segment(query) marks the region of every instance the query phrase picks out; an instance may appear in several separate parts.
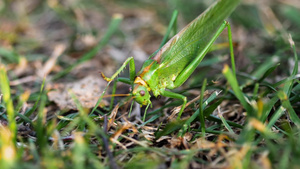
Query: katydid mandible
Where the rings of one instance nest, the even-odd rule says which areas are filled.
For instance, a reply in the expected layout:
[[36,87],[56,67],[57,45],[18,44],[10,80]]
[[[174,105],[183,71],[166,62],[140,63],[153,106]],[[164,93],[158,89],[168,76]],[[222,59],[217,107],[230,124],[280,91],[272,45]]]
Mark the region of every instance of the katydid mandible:
[[126,82],[132,85],[131,95],[135,101],[142,105],[151,105],[150,96],[151,98],[150,91],[156,97],[160,95],[167,97],[183,100],[182,106],[178,115],[179,120],[187,102],[187,98],[183,95],[167,90],[165,89],[174,89],[182,85],[189,77],[200,63],[215,41],[226,27],[228,28],[229,41],[231,56],[233,56],[233,50],[231,37],[230,26],[228,22],[224,20],[229,16],[239,3],[240,0],[220,0],[214,4],[203,13],[195,19],[172,38],[154,55],[145,61],[140,71],[136,75],[134,61],[133,57],[128,58],[110,79],[102,74],[103,78],[110,84],[126,66],[129,62],[130,74],[130,79]]

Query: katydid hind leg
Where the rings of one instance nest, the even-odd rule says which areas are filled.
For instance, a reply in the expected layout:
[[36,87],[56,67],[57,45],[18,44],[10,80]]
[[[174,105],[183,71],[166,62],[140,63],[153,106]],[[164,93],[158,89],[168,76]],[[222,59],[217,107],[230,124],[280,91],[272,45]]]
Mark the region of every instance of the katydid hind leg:
[[173,98],[182,100],[183,102],[182,106],[178,115],[177,119],[180,119],[181,115],[183,112],[183,111],[185,108],[187,102],[187,98],[183,95],[176,93],[170,91],[164,90],[162,93],[163,96]]
[[215,41],[223,31],[226,27],[228,23],[229,22],[224,21],[223,23],[212,38],[205,47],[191,63],[183,70],[181,72],[177,77],[174,82],[174,87],[172,88],[176,88],[182,85],[189,77],[194,71],[200,63],[204,57],[210,49],[211,45],[212,46]]

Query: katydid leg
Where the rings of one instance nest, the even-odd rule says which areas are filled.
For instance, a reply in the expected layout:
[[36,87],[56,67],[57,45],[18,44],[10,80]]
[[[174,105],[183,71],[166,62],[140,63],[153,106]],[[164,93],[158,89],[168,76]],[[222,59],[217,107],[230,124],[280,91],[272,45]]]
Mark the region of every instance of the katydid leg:
[[[223,22],[223,23],[212,38],[209,42],[205,47],[201,53],[199,53],[199,55],[183,70],[181,72],[176,79],[175,79],[173,88],[176,88],[180,86],[187,80],[197,67],[200,63],[209,50],[211,46],[212,46],[215,41],[227,26],[229,23],[226,21]],[[232,44],[229,46],[232,47]]]
[[[232,40],[231,32],[231,28],[229,22],[225,21],[224,21],[213,37],[203,50],[192,63],[187,66],[178,76],[174,82],[174,88],[176,88],[182,85],[187,79],[194,71],[200,63],[215,41],[227,26],[228,32],[229,45],[230,49],[231,62],[235,75],[235,69],[234,56]],[[182,107],[178,116],[178,119],[180,119],[180,117],[185,107],[186,101],[185,102]],[[171,97],[174,98],[176,97]]]
[[133,57],[130,57],[129,68],[130,78],[132,84],[136,75],[135,65]]
[[[102,98],[107,89],[107,88],[111,82],[112,81],[123,71],[128,63],[129,63],[130,79],[126,78],[122,78],[122,77],[116,79],[113,86],[112,95],[113,95],[114,95],[116,91],[117,82],[120,82],[118,81],[132,85],[132,83],[136,75],[135,66],[133,57],[129,57],[116,72],[117,73],[113,74],[111,78],[106,77],[103,73],[101,73],[102,77],[108,82],[107,86],[100,97],[98,101],[98,103],[100,99],[100,102]],[[111,110],[113,106],[114,96],[113,96],[112,97],[110,105],[110,110]]]
[[[122,66],[124,65],[124,67],[122,70],[121,67],[118,71],[120,70],[120,72],[124,69],[128,62],[126,62],[128,59],[129,61],[129,67],[130,79],[126,78],[120,77],[116,79],[113,86],[112,95],[114,95],[116,91],[117,83],[118,82],[122,82],[127,84],[132,85],[132,82],[133,82],[136,75],[135,66],[133,57],[131,57],[129,58],[124,62]],[[114,98],[114,96],[112,96],[110,106],[110,110],[112,110]],[[134,86],[130,86],[132,87]]]
[[99,98],[95,106],[91,112],[91,114],[95,111],[102,99],[111,82],[123,71],[128,63],[129,63],[130,79],[131,80],[135,78],[136,74],[134,61],[133,57],[129,57],[116,72],[116,73],[113,74],[110,78],[106,77],[103,73],[101,73],[102,77],[108,82],[105,88]]
[[116,92],[117,82],[122,82],[130,85],[133,83],[129,80],[131,79],[121,77],[117,78],[114,82],[112,91],[112,95],[111,99],[110,108],[109,110],[112,110],[114,99],[115,97],[114,96]]
[[129,57],[116,72],[117,73],[114,73],[110,78],[106,77],[102,72],[101,74],[104,79],[109,82],[113,81],[125,68],[128,63],[129,63],[130,79],[131,80],[133,81],[135,76],[136,76],[135,66],[133,57]]
[[176,93],[170,91],[164,90],[162,93],[163,96],[177,99],[181,99],[183,102],[182,106],[178,115],[177,119],[180,119],[182,113],[184,109],[187,102],[187,98],[183,95]]

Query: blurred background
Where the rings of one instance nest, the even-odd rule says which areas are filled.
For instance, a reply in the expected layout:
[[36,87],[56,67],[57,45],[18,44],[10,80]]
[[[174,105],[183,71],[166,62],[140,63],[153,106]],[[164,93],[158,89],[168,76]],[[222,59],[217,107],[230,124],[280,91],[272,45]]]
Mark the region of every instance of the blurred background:
[[[151,0],[112,0],[108,1],[102,0],[66,0],[62,1],[56,0],[1,0],[0,5],[0,61],[7,66],[12,85],[24,84],[25,88],[38,90],[43,76],[51,77],[71,66],[76,65],[66,75],[53,79],[63,81],[69,81],[74,79],[80,79],[89,75],[99,76],[100,70],[109,76],[121,65],[124,60],[130,56],[134,56],[138,67],[155,51],[157,50],[166,31],[174,10],[178,10],[179,14],[177,22],[178,31],[200,14],[213,2],[209,0],[169,0],[165,1]],[[272,65],[281,64],[276,70],[272,80],[277,81],[283,76],[288,75],[293,66],[293,54],[288,41],[290,35],[295,42],[299,53],[300,32],[300,0],[266,0],[260,1],[244,0],[228,20],[231,24],[235,46],[236,63],[239,74],[242,78],[244,72],[254,75],[264,71]],[[210,53],[199,66],[201,70],[196,72],[195,79],[191,78],[191,85],[198,84],[206,77],[210,80],[217,79],[206,74],[220,73],[224,63],[229,63],[228,55],[224,56],[224,51],[229,52],[227,47]],[[117,16],[123,18],[119,27],[108,40],[107,44],[88,59],[75,65],[82,56],[90,51],[105,35],[112,18]],[[217,44],[228,43],[226,30],[218,40]]]
[[[165,32],[172,14],[175,9],[179,11],[178,26],[179,30],[204,11],[213,2],[209,0],[189,0],[191,1],[177,0],[160,1],[152,0],[112,0],[108,1],[102,0],[91,0],[87,1],[79,0],[64,0],[66,1],[52,0],[43,1],[37,0],[2,0],[0,3],[0,48],[1,62],[7,64],[19,62],[18,57],[23,57],[29,62],[38,60],[45,61],[51,54],[57,44],[63,44],[66,46],[67,56],[59,58],[62,65],[73,62],[68,59],[75,59],[95,45],[105,32],[113,15],[117,13],[122,14],[124,18],[119,29],[109,41],[108,45],[96,56],[98,59],[108,57],[117,62],[121,62],[129,56],[133,56],[139,61],[143,61],[152,53],[157,50],[160,43]],[[297,0],[265,0],[261,1],[245,0],[232,15],[229,20],[232,25],[234,41],[238,43],[238,50],[242,53],[241,64],[246,59],[254,63],[264,61],[270,57],[277,55],[284,63],[287,62],[289,57],[282,57],[286,48],[289,48],[288,39],[289,34],[291,34],[297,46],[300,40],[300,35],[299,31],[300,25],[300,2]],[[18,56],[10,56],[9,54]]]

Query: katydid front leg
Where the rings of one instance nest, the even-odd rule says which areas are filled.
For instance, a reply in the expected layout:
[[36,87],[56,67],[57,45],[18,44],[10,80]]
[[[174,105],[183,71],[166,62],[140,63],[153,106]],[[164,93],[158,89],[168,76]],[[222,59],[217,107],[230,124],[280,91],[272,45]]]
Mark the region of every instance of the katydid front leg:
[[111,100],[110,106],[109,110],[112,110],[115,96],[116,92],[117,84],[119,82],[125,83],[131,85],[132,85],[132,81],[130,81],[130,79],[122,77],[118,77],[114,82],[111,97],[112,95]]
[[[101,101],[105,93],[108,88],[108,87],[113,80],[123,71],[128,63],[129,63],[130,75],[131,86],[132,84],[133,86],[133,82],[136,75],[135,66],[133,57],[129,57],[116,72],[117,73],[114,73],[110,78],[106,77],[101,71],[101,74],[104,80],[105,79],[108,83],[100,96],[96,104],[96,105],[91,112],[91,114],[94,112]],[[114,85],[114,88],[117,86],[115,85]],[[112,89],[114,90],[115,92],[115,89]]]
[[116,72],[117,73],[115,73],[109,78],[107,77],[101,72],[102,77],[107,81],[110,82],[114,80],[125,68],[128,63],[129,63],[130,75],[130,80],[133,82],[136,75],[135,66],[134,60],[133,57],[129,57]]
[[[107,88],[111,82],[112,81],[123,71],[128,63],[129,63],[130,79],[126,78],[122,78],[122,77],[117,78],[113,86],[112,95],[111,103],[110,105],[110,109],[112,109],[113,105],[114,97],[115,91],[116,93],[117,82],[121,82],[132,85],[135,77],[136,76],[135,65],[133,57],[129,57],[116,72],[117,73],[113,74],[111,78],[108,78],[101,72],[102,77],[108,82],[107,86],[103,92],[100,98],[104,95],[105,91],[106,93]],[[100,99],[98,100],[102,101]]]

